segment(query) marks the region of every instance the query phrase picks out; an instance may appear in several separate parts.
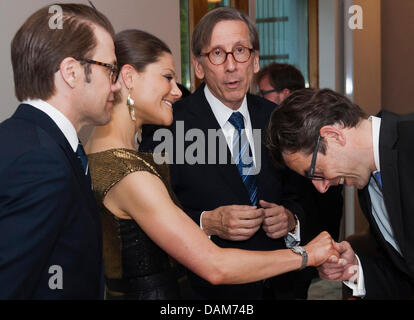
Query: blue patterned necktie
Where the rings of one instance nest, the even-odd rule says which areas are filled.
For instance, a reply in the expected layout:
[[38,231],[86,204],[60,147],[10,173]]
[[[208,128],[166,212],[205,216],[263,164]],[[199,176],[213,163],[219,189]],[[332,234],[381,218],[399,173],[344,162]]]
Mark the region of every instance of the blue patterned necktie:
[[244,120],[243,115],[239,112],[233,112],[231,116],[228,121],[234,126],[235,130],[233,137],[233,158],[237,166],[239,173],[246,188],[248,192],[250,199],[252,205],[256,205],[258,201],[257,186],[256,177],[253,173],[254,173],[254,166],[252,154],[249,142],[246,135],[245,131]]
[[380,171],[377,171],[377,172],[373,174],[375,180],[381,191],[382,191],[382,180]]
[[79,160],[83,170],[83,172],[85,175],[88,181],[89,185],[91,185],[91,180],[89,172],[88,162],[86,154],[83,147],[81,143],[79,141],[78,146],[76,152],[77,157]]

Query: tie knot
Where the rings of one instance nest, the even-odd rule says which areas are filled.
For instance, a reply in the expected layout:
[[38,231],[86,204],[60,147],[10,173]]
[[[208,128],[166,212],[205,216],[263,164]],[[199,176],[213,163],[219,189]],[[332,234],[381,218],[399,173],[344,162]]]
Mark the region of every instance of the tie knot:
[[88,160],[85,152],[83,147],[81,143],[79,141],[78,147],[76,151],[76,154],[79,160],[85,174],[86,175],[90,174],[89,173],[88,166]]
[[81,143],[79,142],[76,152],[77,156],[80,157],[86,157],[86,154],[83,147]]
[[228,121],[239,131],[244,129],[245,128],[244,124],[244,120],[243,115],[239,112],[233,112]]
[[379,187],[382,189],[382,179],[380,171],[378,171],[374,173],[374,178],[376,181]]

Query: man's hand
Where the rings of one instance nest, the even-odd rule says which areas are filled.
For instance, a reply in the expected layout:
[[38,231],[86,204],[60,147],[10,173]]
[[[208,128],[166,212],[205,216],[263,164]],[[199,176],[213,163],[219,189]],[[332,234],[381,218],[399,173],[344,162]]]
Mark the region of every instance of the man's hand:
[[339,243],[334,242],[334,246],[335,250],[339,253],[339,258],[335,256],[330,257],[327,261],[317,268],[319,273],[320,278],[328,280],[338,281],[342,281],[349,280],[352,278],[356,278],[356,273],[358,269],[358,261],[354,252],[348,241],[344,241]]
[[227,206],[222,206],[210,211],[204,211],[202,218],[202,225],[204,232],[208,235],[215,235],[228,240],[237,241],[246,240],[256,233],[263,221],[264,215],[264,210],[255,206],[239,205],[231,205]]
[[268,237],[275,239],[280,238],[287,235],[287,233],[294,230],[296,224],[296,220],[292,212],[282,206],[267,202],[263,200],[260,200],[260,204],[263,209],[264,207],[264,214],[263,229]]

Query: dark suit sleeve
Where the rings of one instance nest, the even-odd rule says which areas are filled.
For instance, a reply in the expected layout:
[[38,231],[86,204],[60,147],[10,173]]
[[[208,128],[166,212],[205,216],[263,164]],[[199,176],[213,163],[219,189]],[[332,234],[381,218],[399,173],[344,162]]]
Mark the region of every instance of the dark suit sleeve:
[[383,256],[378,256],[374,257],[368,256],[359,256],[363,270],[366,292],[365,299],[405,299],[414,297],[414,284],[410,278],[395,267],[388,259]]
[[306,222],[305,218],[305,214],[302,206],[299,199],[303,196],[303,192],[301,186],[301,177],[297,174],[289,169],[285,169],[283,173],[283,187],[282,200],[281,204],[286,208],[290,210],[291,212],[297,216],[301,223],[301,229],[303,229]]
[[68,171],[56,154],[56,150],[49,150],[42,148],[38,148],[29,151],[17,158],[6,172],[0,172],[0,178],[2,185],[0,195],[0,299],[25,299],[32,295],[44,270],[49,270],[47,263],[53,263],[49,258],[64,224],[66,211],[71,205],[67,195],[71,180],[68,176]]

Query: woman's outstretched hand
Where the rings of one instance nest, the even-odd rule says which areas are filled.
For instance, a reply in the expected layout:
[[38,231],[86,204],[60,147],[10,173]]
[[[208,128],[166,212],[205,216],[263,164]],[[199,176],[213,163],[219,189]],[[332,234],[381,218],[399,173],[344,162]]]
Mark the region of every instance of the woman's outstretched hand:
[[334,241],[328,232],[324,231],[304,246],[308,254],[308,266],[318,266],[322,264],[326,261],[332,256],[339,257],[339,254],[336,249],[334,245]]

